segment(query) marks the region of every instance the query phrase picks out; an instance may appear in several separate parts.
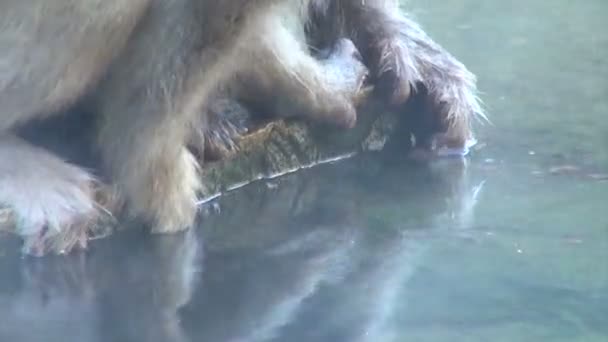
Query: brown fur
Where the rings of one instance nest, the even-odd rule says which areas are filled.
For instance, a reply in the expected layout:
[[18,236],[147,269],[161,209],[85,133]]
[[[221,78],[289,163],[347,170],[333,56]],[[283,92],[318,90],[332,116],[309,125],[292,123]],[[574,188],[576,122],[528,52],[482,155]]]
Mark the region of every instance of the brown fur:
[[[125,198],[131,213],[150,222],[154,232],[170,232],[184,229],[192,224],[196,213],[195,198],[200,185],[197,174],[198,164],[185,146],[189,123],[204,105],[208,94],[225,78],[230,76],[233,66],[243,62],[237,52],[246,43],[242,28],[254,29],[263,23],[263,9],[275,1],[251,0],[223,2],[196,0],[103,0],[72,1],[68,0],[3,1],[0,7],[0,40],[4,45],[0,50],[0,65],[3,77],[0,81],[0,131],[8,160],[16,158],[16,152],[28,150],[11,143],[10,130],[17,125],[66,107],[84,95],[90,87],[96,86],[91,107],[99,123],[98,143],[104,168],[117,189]],[[35,242],[48,235],[50,225],[57,230],[52,236],[57,240],[70,241],[82,239],[66,239],[65,234],[83,235],[92,212],[94,200],[90,187],[78,179],[94,179],[83,170],[71,169],[60,160],[44,160],[53,158],[41,149],[22,156],[33,159],[19,163],[3,164],[2,180],[6,187],[0,188],[2,204],[12,206],[21,223],[19,232],[26,238],[25,253],[39,253],[40,248],[58,245],[53,243],[41,245]],[[54,201],[15,201],[17,190],[26,196],[38,190],[44,193],[36,198],[54,198]],[[23,166],[31,177],[42,180],[46,187],[37,187],[19,174]],[[72,193],[82,193],[81,202],[92,205],[71,205]],[[77,244],[61,244],[67,251]],[[31,212],[39,212],[41,217],[33,218]],[[81,175],[68,178],[70,172]],[[63,216],[57,215],[63,210],[69,213]]]
[[[431,39],[420,27],[399,8],[397,0],[308,0],[295,10],[300,11],[302,20],[288,27],[291,31],[287,32],[280,24],[274,25],[272,31],[262,31],[250,48],[255,49],[255,55],[267,57],[258,59],[267,63],[245,65],[222,96],[239,100],[255,113],[264,112],[280,116],[295,115],[325,121],[353,117],[353,110],[334,111],[329,104],[357,98],[357,92],[350,86],[361,74],[348,73],[348,69],[356,69],[357,63],[346,57],[344,51],[360,53],[362,60],[371,73],[369,81],[375,85],[377,93],[398,110],[410,112],[410,125],[419,145],[425,149],[446,147],[461,148],[472,135],[471,121],[475,117],[486,119],[478,99],[475,76],[460,62]],[[207,144],[215,151],[229,151],[232,146],[231,140],[239,137],[232,128],[222,135],[222,126],[231,127],[226,123],[208,126]],[[276,31],[282,32],[283,40],[291,43],[283,43],[277,37]],[[292,6],[292,14],[283,13],[283,17],[297,17]],[[309,53],[301,47],[305,38]],[[325,75],[338,75],[337,82]],[[338,108],[349,108],[348,102]],[[301,63],[282,63],[297,60]],[[408,101],[412,94],[416,101]],[[305,65],[317,66],[311,69]],[[215,122],[226,121],[219,118]]]
[[17,0],[7,0],[0,4],[0,89],[0,203],[12,207],[17,217],[19,233],[25,238],[24,252],[39,255],[51,250],[58,252],[68,251],[75,246],[84,246],[89,225],[101,213],[95,199],[95,178],[85,171],[69,164],[41,149],[35,148],[12,136],[9,130],[15,126],[49,114],[72,104],[97,82],[114,57],[123,49],[134,27],[141,19],[148,5],[148,0],[91,0],[80,2],[67,1]]
[[[0,150],[5,157],[0,172],[0,203],[13,207],[21,223],[19,232],[25,239],[25,253],[37,253],[66,251],[77,245],[98,209],[93,189],[94,177],[82,169],[76,168],[40,149],[33,149],[11,136],[17,126],[66,108],[90,92],[89,108],[97,122],[96,143],[101,156],[103,172],[125,200],[130,214],[150,222],[152,232],[173,232],[185,229],[193,223],[196,212],[195,199],[201,185],[198,179],[198,163],[187,146],[198,115],[208,107],[208,100],[222,84],[232,80],[239,87],[253,80],[264,91],[277,91],[307,117],[351,128],[356,119],[353,99],[364,74],[359,68],[345,81],[329,74],[332,58],[318,60],[309,49],[335,48],[338,52],[358,50],[378,85],[388,83],[393,103],[405,102],[411,90],[422,87],[427,91],[430,105],[439,108],[439,121],[445,121],[446,130],[458,142],[469,135],[469,119],[473,113],[480,112],[474,93],[474,77],[457,61],[434,43],[411,21],[397,11],[396,1],[366,0],[170,0],[5,0],[0,5]],[[41,190],[41,195],[20,202],[18,191],[27,196]],[[344,49],[342,37],[352,41],[357,49]],[[199,121],[205,135],[207,118]],[[27,179],[43,180],[38,184]],[[20,162],[5,162],[22,158]]]
[[413,132],[432,140],[438,140],[439,145],[446,144],[450,147],[462,147],[471,136],[471,122],[474,117],[485,118],[477,96],[476,78],[465,66],[435,42],[410,18],[399,7],[399,0],[336,0],[332,1],[312,0],[312,20],[309,26],[309,38],[313,45],[327,46],[332,44],[338,36],[345,36],[353,40],[363,57],[363,61],[370,70],[372,81],[378,85],[378,90],[386,94],[393,104],[403,104],[412,93],[417,97],[423,96],[427,107],[425,114],[432,116],[428,132]]
[[[236,142],[240,136],[259,121],[274,117],[296,117],[309,119],[316,122],[344,128],[353,127],[356,121],[356,107],[365,99],[368,92],[363,86],[368,71],[361,61],[361,57],[351,41],[347,39],[340,40],[327,56],[320,58],[313,57],[301,42],[291,36],[290,43],[275,42],[273,47],[256,43],[252,46],[263,63],[244,64],[232,80],[212,98],[209,105],[201,119],[208,122],[194,124],[191,146],[199,157],[210,161],[224,158],[236,152]],[[290,65],[285,64],[286,60],[292,60]]]

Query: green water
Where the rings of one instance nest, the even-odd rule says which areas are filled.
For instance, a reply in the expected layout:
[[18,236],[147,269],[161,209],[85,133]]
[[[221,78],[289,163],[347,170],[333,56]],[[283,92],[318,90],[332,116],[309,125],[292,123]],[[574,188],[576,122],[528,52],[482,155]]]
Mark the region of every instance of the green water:
[[[604,27],[608,15],[608,1],[592,1],[414,1],[408,2],[415,15],[436,39],[466,63],[478,76],[485,103],[494,125],[480,129],[481,140],[489,145],[472,160],[481,169],[485,159],[494,159],[485,174],[486,183],[474,214],[475,226],[479,227],[473,242],[444,237],[434,240],[425,260],[424,270],[413,276],[400,298],[404,303],[394,316],[394,341],[603,341],[608,340],[608,184],[591,180],[583,173],[608,172],[608,35]],[[568,175],[548,175],[549,169],[562,165],[573,166],[586,171]]]
[[562,153],[578,159],[582,154],[605,167],[608,165],[608,110],[608,65],[605,61],[608,53],[608,35],[604,27],[608,12],[608,2],[597,0],[577,2],[563,0],[551,1],[470,1],[466,0],[426,1],[411,0],[406,8],[411,8],[414,15],[434,38],[465,63],[478,77],[484,100],[495,127],[482,129],[482,133],[493,143],[495,152],[504,157],[516,158],[523,148],[547,154]]
[[389,156],[368,156],[312,169],[269,182],[260,182],[221,198],[199,228],[183,235],[147,237],[134,232],[95,242],[89,254],[26,261],[0,248],[0,341],[217,341],[221,342],[270,341],[384,342],[413,341],[608,341],[608,180],[602,180],[608,171],[608,34],[603,23],[608,17],[607,0],[565,1],[533,1],[410,0],[407,6],[430,34],[476,73],[491,123],[477,129],[481,147],[464,163],[447,159],[419,169]]
[[478,76],[484,99],[494,125],[480,129],[481,140],[489,144],[473,163],[488,158],[495,160],[475,212],[475,225],[487,228],[486,236],[476,243],[441,237],[427,257],[426,271],[414,277],[405,297],[408,303],[396,318],[397,329],[396,340],[429,341],[465,340],[482,341],[583,341],[608,339],[608,184],[590,180],[581,175],[546,176],[552,166],[571,165],[592,171],[608,169],[608,35],[604,27],[608,12],[608,2],[602,1],[409,1],[416,16],[435,38],[466,63]]

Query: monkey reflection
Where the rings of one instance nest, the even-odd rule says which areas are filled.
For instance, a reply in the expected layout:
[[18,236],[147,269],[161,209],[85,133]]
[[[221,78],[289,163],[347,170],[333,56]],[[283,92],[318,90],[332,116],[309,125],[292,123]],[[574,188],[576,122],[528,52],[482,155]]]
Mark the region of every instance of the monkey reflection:
[[94,277],[104,286],[98,289],[99,332],[105,341],[171,341],[182,342],[189,341],[182,330],[180,310],[189,303],[195,290],[199,286],[204,269],[202,247],[193,230],[182,233],[159,237],[140,244],[133,242],[119,246],[119,253],[115,247],[101,249],[102,255],[96,255],[89,266],[94,270],[102,270]]
[[183,233],[144,239],[137,234],[101,241],[94,253],[36,259],[21,259],[4,257],[0,263],[4,273],[21,275],[11,279],[13,286],[0,288],[0,340],[5,341],[76,341],[80,342],[99,341],[188,341],[180,322],[179,310],[190,301],[193,292],[200,281],[202,270],[202,251],[198,239],[191,231]]
[[[470,203],[473,186],[462,159],[418,168],[400,165],[373,167],[381,162],[375,157],[354,159],[341,163],[339,167],[327,165],[275,180],[277,186],[252,185],[220,199],[223,213],[209,217],[203,233],[206,243],[206,272],[201,286],[183,312],[184,328],[192,338],[216,341],[382,341],[390,337],[397,296],[415,274],[429,247],[428,236],[437,227],[460,227],[459,207],[465,213],[473,208],[461,204]],[[403,222],[394,217],[384,223],[382,213],[391,216],[404,212]],[[446,222],[442,218],[447,216],[454,221]]]
[[[464,167],[456,162],[418,170],[401,166],[387,167],[374,157],[350,160],[338,166],[328,165],[278,179],[276,187],[254,184],[219,200],[225,211],[210,217],[202,231],[190,230],[184,233],[143,238],[134,229],[98,242],[91,253],[39,259],[0,258],[3,274],[20,274],[0,283],[0,341],[35,341],[216,341],[314,340],[321,341],[381,341],[390,331],[396,296],[414,274],[427,249],[428,234],[436,219],[459,209],[446,203],[467,203],[473,187]],[[425,212],[416,207],[412,211],[420,215],[410,223],[392,218],[389,225],[376,221],[378,209],[390,216],[414,203],[420,203]],[[200,237],[205,239],[204,257]]]

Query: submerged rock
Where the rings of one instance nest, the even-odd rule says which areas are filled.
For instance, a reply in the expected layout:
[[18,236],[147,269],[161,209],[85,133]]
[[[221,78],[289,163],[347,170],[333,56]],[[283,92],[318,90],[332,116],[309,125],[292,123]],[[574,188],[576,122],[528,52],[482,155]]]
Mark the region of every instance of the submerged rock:
[[[381,151],[395,132],[399,119],[399,113],[379,110],[372,103],[360,112],[356,127],[350,130],[335,129],[300,121],[271,121],[247,134],[238,141],[237,152],[221,160],[207,163],[202,167],[202,176],[205,187],[201,200],[203,202],[216,197],[222,193],[239,187],[256,180],[272,178],[316,165],[349,157],[363,151]],[[405,144],[404,149],[410,148],[408,138],[398,142]]]

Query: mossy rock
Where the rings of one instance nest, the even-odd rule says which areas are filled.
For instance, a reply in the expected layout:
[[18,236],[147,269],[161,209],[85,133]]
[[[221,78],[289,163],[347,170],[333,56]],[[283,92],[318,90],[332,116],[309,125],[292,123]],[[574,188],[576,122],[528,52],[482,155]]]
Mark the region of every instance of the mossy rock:
[[397,114],[375,112],[370,109],[360,113],[356,127],[350,130],[333,129],[299,121],[273,121],[266,124],[240,139],[236,151],[231,155],[219,161],[208,163],[202,167],[202,176],[205,187],[202,197],[202,201],[216,197],[222,193],[239,187],[255,180],[271,178],[330,161],[348,157],[362,151],[381,150],[395,128],[398,121]]
[[[336,129],[299,120],[275,120],[257,126],[239,140],[235,152],[218,161],[206,163],[202,166],[201,173],[204,188],[201,194],[201,203],[209,201],[227,191],[233,190],[256,180],[271,178],[327,162],[349,157],[362,151],[381,150],[394,132],[400,117],[399,113],[387,112],[376,109],[382,107],[373,101],[370,101],[360,110],[356,127],[350,130]],[[0,205],[0,234],[14,231],[18,223],[11,208]],[[94,226],[94,231],[105,232],[96,235],[105,235],[107,230],[113,230],[108,226],[115,226],[115,219],[109,215]]]

